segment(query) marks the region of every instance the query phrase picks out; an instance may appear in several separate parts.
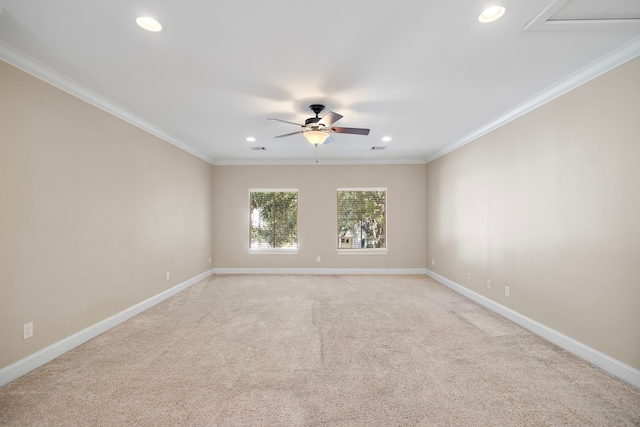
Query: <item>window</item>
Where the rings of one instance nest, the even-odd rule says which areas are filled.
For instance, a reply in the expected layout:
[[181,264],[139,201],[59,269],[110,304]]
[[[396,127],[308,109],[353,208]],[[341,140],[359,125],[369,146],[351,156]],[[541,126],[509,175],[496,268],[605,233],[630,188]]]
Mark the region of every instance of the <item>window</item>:
[[337,195],[338,199],[338,253],[387,253],[386,238],[386,188],[376,188],[372,189],[338,189]]
[[297,250],[298,246],[298,189],[281,189],[277,190],[255,189],[250,189],[250,250],[262,251],[270,249],[286,251]]

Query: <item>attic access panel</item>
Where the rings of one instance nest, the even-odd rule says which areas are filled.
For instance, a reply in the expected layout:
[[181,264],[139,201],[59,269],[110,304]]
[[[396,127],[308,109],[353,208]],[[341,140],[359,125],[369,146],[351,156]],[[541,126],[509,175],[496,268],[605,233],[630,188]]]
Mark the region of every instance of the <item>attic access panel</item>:
[[523,29],[524,31],[541,30],[574,30],[597,29],[640,29],[640,2],[625,0],[609,0],[605,2],[601,0],[553,0],[550,4],[529,22]]

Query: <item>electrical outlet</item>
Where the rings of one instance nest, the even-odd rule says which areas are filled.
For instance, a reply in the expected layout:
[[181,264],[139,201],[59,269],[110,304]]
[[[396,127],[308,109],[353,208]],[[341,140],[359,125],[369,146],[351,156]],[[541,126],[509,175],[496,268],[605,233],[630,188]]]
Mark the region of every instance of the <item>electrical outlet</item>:
[[470,281],[471,281],[471,273],[467,273],[467,280]]
[[170,272],[166,272],[166,280],[170,280]]
[[208,260],[209,263],[211,263],[211,257],[209,257]]
[[321,256],[317,256],[317,262],[321,262]]
[[510,290],[509,286],[505,286],[505,296],[508,297],[510,296]]
[[29,322],[29,323],[23,325],[23,339],[25,340],[32,337],[33,335],[33,322]]
[[435,266],[435,259],[432,259],[432,266]]
[[491,281],[489,280],[487,280],[487,289],[490,289],[491,287]]

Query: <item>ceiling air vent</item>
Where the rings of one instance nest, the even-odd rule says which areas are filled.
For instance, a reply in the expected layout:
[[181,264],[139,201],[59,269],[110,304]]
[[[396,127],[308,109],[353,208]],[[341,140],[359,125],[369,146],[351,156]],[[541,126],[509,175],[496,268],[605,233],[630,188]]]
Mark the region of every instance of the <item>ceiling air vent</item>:
[[258,151],[264,151],[267,149],[264,147],[251,147],[250,146],[251,150]]
[[375,146],[371,147],[371,150],[382,150],[386,149],[386,146]]

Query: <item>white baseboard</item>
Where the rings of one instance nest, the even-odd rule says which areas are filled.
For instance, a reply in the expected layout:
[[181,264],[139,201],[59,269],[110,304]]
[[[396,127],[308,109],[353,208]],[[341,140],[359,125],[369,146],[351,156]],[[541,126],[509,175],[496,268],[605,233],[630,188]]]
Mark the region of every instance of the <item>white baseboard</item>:
[[540,323],[427,269],[346,269],[342,268],[332,269],[250,268],[214,268],[190,279],[85,329],[0,370],[0,387],[20,377],[146,310],[213,274],[315,274],[338,275],[342,274],[387,275],[426,274],[446,286],[572,353],[640,389],[640,371],[606,355]]
[[0,387],[20,377],[88,341],[172,296],[197,283],[213,274],[213,268],[154,296],[102,321],[95,324],[20,360],[0,370]]
[[213,268],[214,274],[226,275],[231,274],[261,274],[265,275],[270,274],[295,275],[295,274],[304,275],[412,275],[414,274],[423,275],[427,274],[427,270],[423,268]]
[[580,342],[521,314],[438,274],[427,269],[426,274],[444,285],[495,312],[549,341],[636,387],[640,389],[640,371],[619,361]]

